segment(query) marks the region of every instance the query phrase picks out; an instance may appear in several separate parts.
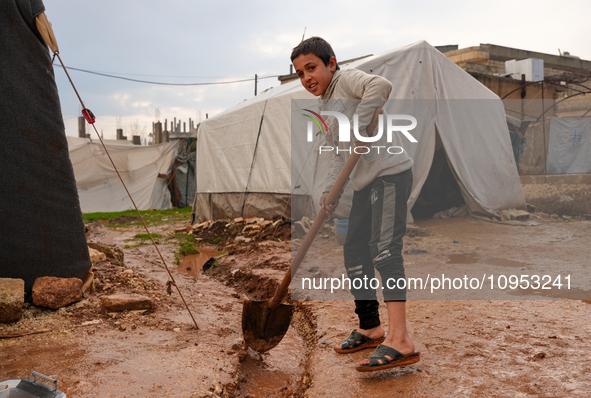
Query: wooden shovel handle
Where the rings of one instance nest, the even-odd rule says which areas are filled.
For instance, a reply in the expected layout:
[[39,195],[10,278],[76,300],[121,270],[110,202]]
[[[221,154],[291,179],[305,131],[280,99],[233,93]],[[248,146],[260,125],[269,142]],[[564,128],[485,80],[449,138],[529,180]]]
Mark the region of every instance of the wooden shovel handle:
[[[291,264],[275,294],[268,302],[268,307],[271,309],[277,308],[281,303],[286,294],[291,282],[292,274],[296,273],[312,243],[324,223],[326,218],[326,214],[325,209],[321,208],[295,257]],[[335,183],[329,193],[325,203],[332,204],[336,201],[361,155],[354,152],[348,158]],[[373,135],[379,121],[379,117],[383,112],[383,108],[377,108],[372,121],[367,129],[369,135]]]
[[[287,292],[291,282],[292,274],[296,273],[313,241],[325,222],[326,216],[325,210],[321,208],[314,221],[309,231],[306,235],[296,255],[275,294],[268,304],[269,308],[273,309],[279,306]],[[325,203],[331,204],[335,202],[348,179],[360,156],[361,155],[353,153],[349,157],[338,177],[327,198]]]

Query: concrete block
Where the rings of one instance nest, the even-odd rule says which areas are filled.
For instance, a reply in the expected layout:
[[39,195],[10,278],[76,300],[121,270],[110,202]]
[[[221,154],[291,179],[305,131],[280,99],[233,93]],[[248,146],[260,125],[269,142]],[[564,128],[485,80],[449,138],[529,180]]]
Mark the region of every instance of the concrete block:
[[154,308],[154,303],[149,297],[136,294],[115,294],[101,297],[102,304],[108,311],[113,312],[128,310],[150,310]]
[[24,291],[25,285],[24,280],[20,279],[6,278],[0,278],[0,323],[7,323],[17,321],[21,318],[24,301]]

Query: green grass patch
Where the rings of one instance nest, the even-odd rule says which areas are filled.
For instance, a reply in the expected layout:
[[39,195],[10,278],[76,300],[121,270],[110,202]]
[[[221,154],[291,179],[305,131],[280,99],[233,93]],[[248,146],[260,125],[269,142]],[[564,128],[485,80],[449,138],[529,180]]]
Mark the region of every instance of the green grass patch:
[[[95,222],[97,221],[112,227],[139,226],[143,224],[134,209],[120,212],[105,212],[89,213],[83,214],[84,222]],[[186,222],[191,218],[192,207],[185,207],[187,208],[162,210],[148,210],[140,212],[147,225],[157,225],[182,221]]]
[[202,245],[202,242],[195,242],[195,238],[194,235],[176,234],[171,236],[171,238],[178,239],[179,246],[179,250],[175,254],[175,263],[180,265],[180,262],[184,256],[200,254],[198,247]]
[[201,244],[201,242],[197,243],[195,243],[194,235],[188,234],[173,234],[175,235],[171,235],[170,238],[174,238],[179,240],[179,242],[186,242],[193,243],[196,245]]
[[197,247],[195,247],[192,243],[188,242],[182,242],[180,246],[179,252],[180,256],[184,256],[194,254],[198,254],[200,253]]

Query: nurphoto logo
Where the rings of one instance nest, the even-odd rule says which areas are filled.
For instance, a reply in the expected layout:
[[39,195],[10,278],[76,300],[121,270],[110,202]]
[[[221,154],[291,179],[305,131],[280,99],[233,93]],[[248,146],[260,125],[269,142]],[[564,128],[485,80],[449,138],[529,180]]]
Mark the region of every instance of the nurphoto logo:
[[[417,119],[410,115],[397,114],[389,115],[378,115],[378,130],[376,135],[372,136],[364,136],[359,133],[359,119],[357,114],[353,115],[353,133],[356,141],[367,143],[374,143],[382,140],[385,131],[387,143],[393,143],[393,132],[400,132],[411,142],[416,143],[418,142],[409,131],[413,130],[417,125]],[[314,138],[313,128],[315,123],[321,132],[328,134],[329,132],[327,124],[322,116],[334,116],[338,122],[339,130],[339,134],[338,138],[339,142],[350,142],[351,138],[350,134],[351,126],[349,119],[343,113],[334,111],[321,111],[319,114],[308,109],[304,109],[308,114],[302,114],[311,119],[307,123],[307,142],[313,142]],[[358,146],[353,149],[354,152],[360,154],[367,154],[374,148],[379,155],[381,149],[390,154],[401,154],[404,150],[401,146],[395,146],[372,145],[370,146]],[[330,146],[320,146],[320,153],[325,152],[336,151],[336,153],[344,151],[344,149]],[[399,125],[399,121],[407,121],[411,124]],[[351,149],[345,150],[350,153]]]

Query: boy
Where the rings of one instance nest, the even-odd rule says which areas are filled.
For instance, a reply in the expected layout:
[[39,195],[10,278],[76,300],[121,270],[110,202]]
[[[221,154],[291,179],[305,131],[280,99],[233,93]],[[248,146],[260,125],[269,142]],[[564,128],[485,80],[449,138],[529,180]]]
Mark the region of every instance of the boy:
[[[402,256],[402,239],[406,231],[407,202],[412,185],[412,159],[404,152],[397,154],[386,153],[382,150],[379,154],[368,154],[361,157],[351,173],[350,180],[354,193],[347,235],[344,247],[345,266],[350,279],[375,276],[375,268],[380,272],[384,284],[390,279],[405,278]],[[307,91],[323,100],[321,110],[342,112],[351,120],[354,113],[360,118],[358,130],[364,137],[371,137],[374,131],[366,131],[372,119],[381,113],[381,107],[389,97],[392,87],[388,80],[353,69],[340,71],[331,45],[319,37],[312,37],[302,42],[292,50],[291,59],[302,84]],[[384,287],[384,299],[387,305],[388,321],[388,335],[381,325],[375,291],[351,288],[355,300],[355,311],[359,318],[359,328],[353,331],[350,337],[334,348],[336,352],[344,354],[378,346],[376,351],[367,359],[360,363],[356,369],[363,372],[385,369],[417,362],[420,357],[407,331],[405,307],[406,291]],[[338,142],[338,128],[329,125],[327,140],[340,150],[331,152],[333,167],[325,190],[319,202],[329,216],[339,203],[324,203],[349,154],[351,142]],[[366,147],[373,145],[358,141],[353,145]],[[401,146],[400,142],[391,144]]]

